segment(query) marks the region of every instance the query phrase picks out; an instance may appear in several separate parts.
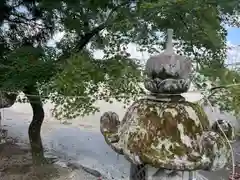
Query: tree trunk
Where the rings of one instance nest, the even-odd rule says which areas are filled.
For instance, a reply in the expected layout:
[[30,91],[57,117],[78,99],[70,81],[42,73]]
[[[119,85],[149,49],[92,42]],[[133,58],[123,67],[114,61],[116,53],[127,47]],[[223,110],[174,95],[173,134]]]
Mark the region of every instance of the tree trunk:
[[41,164],[46,162],[44,156],[44,152],[41,137],[41,128],[44,118],[44,111],[41,99],[39,95],[39,93],[36,87],[34,86],[30,86],[26,87],[24,92],[28,99],[31,105],[33,112],[33,116],[32,121],[29,127],[28,132],[31,148],[32,152],[33,162],[38,164],[41,163]]

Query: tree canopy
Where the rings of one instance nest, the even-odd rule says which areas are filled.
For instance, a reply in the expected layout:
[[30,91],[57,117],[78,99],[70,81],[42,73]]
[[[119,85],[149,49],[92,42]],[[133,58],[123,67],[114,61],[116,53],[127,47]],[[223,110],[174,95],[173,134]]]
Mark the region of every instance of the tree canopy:
[[197,74],[196,81],[195,81],[197,86],[200,90],[205,91],[205,93],[207,100],[205,98],[205,104],[207,105],[211,104],[217,107],[222,111],[228,112],[234,115],[238,118],[240,114],[240,70],[237,64],[236,64],[234,68],[229,68],[227,64],[223,67],[214,69],[210,67],[205,68],[200,70]]
[[[40,132],[41,124],[44,116],[42,106],[43,97],[48,97],[57,105],[55,113],[59,117],[65,116],[72,117],[93,112],[98,109],[92,104],[99,99],[110,100],[114,98],[125,101],[142,92],[139,83],[142,79],[141,72],[141,62],[131,58],[126,50],[128,43],[138,44],[140,51],[147,51],[151,53],[163,50],[165,40],[166,30],[170,28],[174,29],[175,47],[181,48],[178,53],[194,57],[193,62],[202,69],[224,67],[224,61],[226,57],[226,37],[227,33],[226,26],[239,26],[238,16],[240,5],[238,0],[219,1],[199,0],[117,0],[40,0],[0,0],[0,7],[0,66],[1,70],[0,77],[2,91],[13,92],[24,92],[32,106],[34,114],[30,129],[35,129],[33,133]],[[64,33],[63,37],[56,47],[49,47],[48,43],[56,33]],[[102,50],[106,56],[102,59],[95,59],[93,53],[97,50]],[[37,131],[33,126],[38,126]],[[33,141],[40,140],[36,137]]]
[[[226,50],[226,25],[239,26],[237,15],[240,6],[237,0],[223,1],[188,0],[170,1],[157,0],[153,1],[132,1],[124,0],[116,1],[106,0],[102,1],[94,0],[87,1],[79,0],[64,0],[60,1],[52,0],[2,0],[0,4],[1,12],[0,16],[1,30],[0,34],[1,42],[1,88],[6,90],[17,91],[23,91],[26,86],[38,85],[38,89],[44,90],[44,95],[55,92],[59,95],[52,98],[58,105],[63,105],[58,113],[63,112],[68,116],[72,116],[75,111],[82,114],[96,110],[91,104],[97,99],[104,98],[127,97],[120,94],[127,94],[131,98],[138,90],[136,83],[140,81],[140,75],[138,71],[139,63],[129,58],[126,52],[126,45],[133,43],[139,45],[140,49],[152,52],[161,51],[163,47],[166,28],[173,28],[175,37],[178,41],[176,46],[181,47],[181,53],[195,56],[195,60],[202,66],[210,65],[214,60],[218,66],[223,66]],[[60,32],[64,32],[64,36],[56,48],[48,47],[47,43],[53,35]],[[96,50],[103,50],[106,56],[104,60],[94,59],[92,53]],[[66,98],[65,95],[74,96],[82,96],[86,98]],[[100,87],[107,91],[97,93]]]

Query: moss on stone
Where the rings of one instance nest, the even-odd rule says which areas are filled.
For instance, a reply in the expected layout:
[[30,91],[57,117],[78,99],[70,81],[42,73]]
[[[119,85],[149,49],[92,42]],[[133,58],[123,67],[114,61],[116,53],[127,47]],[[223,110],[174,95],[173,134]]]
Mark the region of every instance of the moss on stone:
[[[114,149],[120,152],[119,147],[121,147],[126,157],[130,159],[139,158],[141,162],[152,165],[153,167],[162,168],[184,170],[192,170],[205,168],[215,156],[212,150],[213,147],[208,146],[203,149],[199,142],[200,138],[205,132],[210,130],[208,118],[201,106],[197,104],[184,101],[171,101],[171,102],[142,99],[137,101],[129,108],[124,117],[124,120],[121,124],[118,132],[120,145]],[[217,149],[221,148],[225,151],[226,143],[217,139]],[[108,144],[110,139],[113,134],[109,131],[103,134]]]
[[[209,123],[206,115],[199,105],[194,103],[186,102],[159,102],[147,100],[142,100],[138,102],[137,113],[132,116],[138,121],[137,123],[139,126],[145,133],[141,134],[141,130],[133,133],[129,136],[128,143],[128,147],[132,152],[136,152],[141,158],[141,160],[147,163],[147,162],[152,164],[154,161],[157,167],[158,162],[162,162],[162,165],[166,164],[170,165],[176,156],[180,159],[185,158],[191,165],[195,163],[197,165],[201,164],[200,160],[202,155],[198,146],[198,141],[197,137],[201,135],[203,131],[209,129]],[[184,138],[189,140],[189,142],[184,142]],[[182,128],[180,131],[180,126]],[[142,134],[139,136],[137,135]]]

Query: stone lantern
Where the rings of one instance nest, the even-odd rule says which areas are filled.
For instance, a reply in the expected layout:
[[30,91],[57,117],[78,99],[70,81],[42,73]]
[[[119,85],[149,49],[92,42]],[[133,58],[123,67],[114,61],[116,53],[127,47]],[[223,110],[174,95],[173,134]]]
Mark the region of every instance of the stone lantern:
[[[218,128],[211,127],[207,116],[199,104],[186,101],[181,93],[187,92],[190,86],[191,60],[185,57],[175,54],[173,50],[172,39],[173,31],[168,29],[168,38],[167,47],[165,51],[159,55],[151,57],[146,64],[146,76],[145,87],[150,93],[136,101],[129,107],[122,121],[119,121],[118,115],[113,112],[107,112],[103,114],[100,120],[100,130],[104,137],[107,144],[116,152],[123,155],[132,165],[132,171],[134,171],[134,166],[136,175],[132,174],[131,180],[158,179],[185,180],[196,179],[196,171],[203,170],[211,171],[220,169],[226,166],[231,160],[231,155],[230,146],[224,134],[219,132]],[[144,177],[139,176],[140,171],[139,167],[144,168]]]

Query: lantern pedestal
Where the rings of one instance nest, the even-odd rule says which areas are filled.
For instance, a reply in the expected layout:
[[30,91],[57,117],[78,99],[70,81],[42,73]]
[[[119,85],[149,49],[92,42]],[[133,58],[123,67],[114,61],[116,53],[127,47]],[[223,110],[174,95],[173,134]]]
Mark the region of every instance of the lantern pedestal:
[[197,177],[197,172],[195,171],[174,171],[161,169],[157,169],[150,166],[147,166],[146,170],[147,174],[147,180],[199,180],[201,179]]

